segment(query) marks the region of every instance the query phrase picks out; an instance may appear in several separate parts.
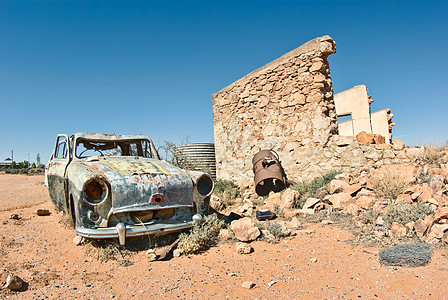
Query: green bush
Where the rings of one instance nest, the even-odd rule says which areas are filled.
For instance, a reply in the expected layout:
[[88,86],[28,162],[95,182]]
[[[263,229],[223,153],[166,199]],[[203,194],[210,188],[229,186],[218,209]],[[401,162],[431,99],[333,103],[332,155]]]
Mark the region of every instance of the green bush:
[[219,232],[224,226],[224,221],[216,218],[215,216],[211,215],[212,216],[207,216],[205,222],[199,225],[194,225],[193,229],[188,233],[183,233],[179,235],[180,240],[177,248],[181,253],[186,254],[191,254],[198,253],[204,251],[217,244]]
[[415,221],[419,219],[424,219],[428,215],[432,215],[433,212],[427,203],[419,203],[400,202],[398,203],[391,203],[386,213],[383,215],[386,227],[390,228],[393,222],[396,222],[402,225],[405,225],[410,222]]
[[294,207],[298,208],[302,208],[306,200],[311,197],[316,198],[323,198],[327,193],[324,188],[339,174],[342,173],[341,171],[333,170],[325,174],[320,177],[315,178],[310,182],[300,182],[292,186],[291,189],[298,191],[300,193],[300,197],[294,205]]
[[219,197],[223,197],[229,199],[234,199],[241,196],[241,193],[239,187],[235,181],[231,180],[222,179],[218,179],[215,181],[214,188],[214,193]]

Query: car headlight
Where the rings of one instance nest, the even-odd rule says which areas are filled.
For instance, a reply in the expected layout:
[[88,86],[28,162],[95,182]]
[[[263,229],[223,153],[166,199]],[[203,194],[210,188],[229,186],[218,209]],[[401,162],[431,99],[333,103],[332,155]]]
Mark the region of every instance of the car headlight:
[[95,177],[89,180],[84,184],[83,191],[84,198],[86,202],[92,205],[97,205],[101,203],[107,198],[108,194],[108,187],[104,179]]
[[204,174],[197,180],[196,185],[197,190],[200,195],[205,197],[210,195],[212,192],[214,187],[214,183],[211,177],[207,174]]

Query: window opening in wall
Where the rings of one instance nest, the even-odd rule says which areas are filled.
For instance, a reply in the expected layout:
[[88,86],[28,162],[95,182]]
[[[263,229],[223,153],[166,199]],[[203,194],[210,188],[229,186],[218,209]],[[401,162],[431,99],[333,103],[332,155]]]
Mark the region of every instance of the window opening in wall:
[[349,113],[349,115],[342,116],[338,116],[337,121],[339,123],[341,123],[345,121],[353,119],[352,118],[352,117]]

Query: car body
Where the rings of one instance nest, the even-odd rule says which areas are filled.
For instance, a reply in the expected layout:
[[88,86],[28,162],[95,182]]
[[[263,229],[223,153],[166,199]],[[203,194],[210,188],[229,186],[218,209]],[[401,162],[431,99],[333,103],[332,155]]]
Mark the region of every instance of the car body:
[[208,212],[210,195],[213,191],[214,184],[212,178],[206,173],[185,171],[160,158],[150,138],[142,135],[117,135],[86,133],[77,133],[70,136],[63,134],[58,134],[53,152],[45,170],[45,180],[52,202],[60,209],[69,214],[78,235],[92,239],[118,238],[121,245],[125,244],[126,238],[159,233],[166,233],[191,228],[195,222],[200,222]]

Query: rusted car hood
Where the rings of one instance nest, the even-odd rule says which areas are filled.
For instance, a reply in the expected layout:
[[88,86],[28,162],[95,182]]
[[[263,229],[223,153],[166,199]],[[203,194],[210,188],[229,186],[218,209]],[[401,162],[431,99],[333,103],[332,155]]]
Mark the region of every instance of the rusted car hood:
[[[135,157],[102,157],[97,160],[78,162],[77,163],[107,178],[111,186],[113,213],[129,211],[136,211],[174,207],[193,207],[193,182],[186,172],[164,161],[149,158]],[[162,204],[151,203],[152,196],[156,194],[161,194],[165,197]]]

